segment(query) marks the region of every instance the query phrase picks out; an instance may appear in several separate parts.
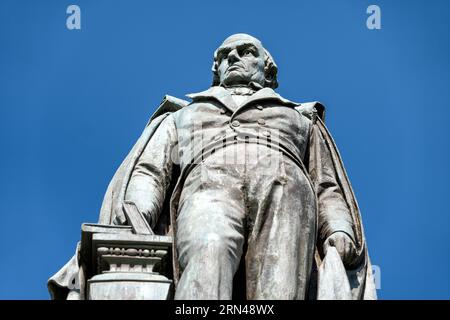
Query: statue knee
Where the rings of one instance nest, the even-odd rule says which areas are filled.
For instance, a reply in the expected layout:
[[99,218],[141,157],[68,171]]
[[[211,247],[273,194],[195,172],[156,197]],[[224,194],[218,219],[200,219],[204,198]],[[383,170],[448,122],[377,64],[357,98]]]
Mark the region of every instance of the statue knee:
[[197,237],[191,245],[190,251],[193,255],[202,257],[209,256],[213,257],[215,259],[219,260],[228,256],[231,250],[229,240],[228,238],[214,232],[209,232]]

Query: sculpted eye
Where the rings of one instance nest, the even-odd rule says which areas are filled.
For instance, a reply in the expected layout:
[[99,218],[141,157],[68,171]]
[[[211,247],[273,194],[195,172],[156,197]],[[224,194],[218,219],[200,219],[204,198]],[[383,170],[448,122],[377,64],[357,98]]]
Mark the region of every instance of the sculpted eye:
[[223,51],[219,53],[218,58],[218,59],[219,64],[222,60],[227,59],[229,52],[227,51]]
[[243,54],[245,55],[243,56],[246,56],[253,55],[253,51],[250,49],[246,49]]

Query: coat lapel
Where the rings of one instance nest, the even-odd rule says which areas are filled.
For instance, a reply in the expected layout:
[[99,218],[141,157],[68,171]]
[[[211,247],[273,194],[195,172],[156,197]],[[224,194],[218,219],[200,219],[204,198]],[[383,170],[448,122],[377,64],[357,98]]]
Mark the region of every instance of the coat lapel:
[[188,94],[186,96],[194,101],[202,99],[215,99],[232,112],[234,112],[238,107],[234,101],[230,93],[225,88],[218,86],[214,86],[203,92]]
[[203,92],[188,94],[187,97],[192,99],[194,102],[198,100],[205,99],[214,99],[219,102],[233,113],[255,102],[259,101],[270,100],[274,100],[278,102],[283,105],[294,106],[298,106],[299,104],[286,99],[282,97],[278,94],[272,89],[267,87],[257,91],[246,100],[241,106],[237,106],[228,90],[220,86],[214,86]]
[[282,97],[278,94],[272,89],[267,87],[264,88],[259,90],[252,95],[248,97],[248,99],[239,107],[242,108],[257,101],[270,100],[274,100],[284,105],[296,106],[299,104],[288,100]]

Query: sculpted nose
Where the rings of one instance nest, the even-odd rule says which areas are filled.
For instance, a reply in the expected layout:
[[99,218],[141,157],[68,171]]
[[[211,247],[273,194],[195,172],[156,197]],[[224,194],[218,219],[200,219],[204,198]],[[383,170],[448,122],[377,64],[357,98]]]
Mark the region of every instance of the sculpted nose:
[[233,50],[229,52],[228,57],[229,64],[230,63],[232,63],[239,60],[239,56],[237,51],[238,50],[234,49]]

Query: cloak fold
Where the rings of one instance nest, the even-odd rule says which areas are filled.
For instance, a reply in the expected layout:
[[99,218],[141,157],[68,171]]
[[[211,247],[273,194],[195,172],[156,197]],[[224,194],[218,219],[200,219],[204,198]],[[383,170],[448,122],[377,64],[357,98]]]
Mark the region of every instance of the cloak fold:
[[[141,135],[127,156],[117,170],[110,182],[106,191],[100,211],[99,224],[112,225],[122,225],[127,224],[122,205],[124,201],[125,192],[133,170],[136,163],[153,134],[164,119],[170,114],[187,105],[189,102],[167,95],[166,95],[157,109],[150,119]],[[48,281],[48,288],[51,298],[55,300],[64,300],[69,298],[78,299],[83,299],[84,295],[84,275],[78,262],[79,246],[78,244],[76,251],[73,257],[54,275]],[[159,220],[155,230],[163,230],[167,232],[169,227],[169,220],[163,218]],[[168,216],[168,213],[163,212],[160,216]]]
[[[327,253],[327,256],[322,259],[319,254],[316,254],[317,276],[313,277],[311,287],[317,288],[317,294],[316,299],[341,299],[345,296],[350,297],[355,300],[361,299],[370,300],[376,299],[376,292],[375,285],[372,273],[372,268],[368,254],[367,246],[359,208],[352,187],[345,170],[340,154],[332,137],[324,123],[325,113],[325,107],[319,102],[303,103],[298,109],[298,111],[310,118],[314,123],[313,127],[325,142],[330,156],[332,160],[337,181],[341,188],[346,203],[352,218],[353,222],[358,257],[355,264],[351,269],[347,269],[345,275],[339,272],[343,268],[330,268],[331,262],[336,260],[334,256],[335,250]],[[339,279],[347,278],[349,283],[351,292],[344,293],[346,286],[341,287],[341,291],[338,295],[334,294],[336,285],[339,281]],[[313,152],[310,156],[310,162],[312,165],[320,159],[313,158],[316,156]]]

